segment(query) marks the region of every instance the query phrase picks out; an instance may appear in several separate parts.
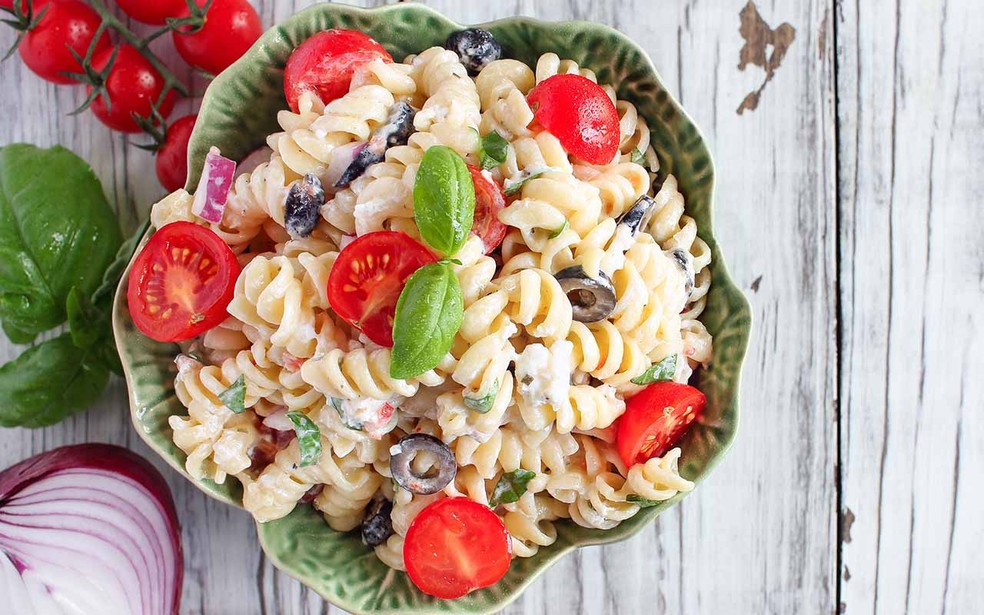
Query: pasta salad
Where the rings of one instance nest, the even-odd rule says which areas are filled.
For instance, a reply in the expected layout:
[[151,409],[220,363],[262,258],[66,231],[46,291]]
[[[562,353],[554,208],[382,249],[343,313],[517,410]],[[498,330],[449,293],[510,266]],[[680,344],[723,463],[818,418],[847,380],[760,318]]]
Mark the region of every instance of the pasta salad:
[[152,207],[156,231],[134,262],[128,288],[128,306],[138,329],[156,340],[180,343],[174,389],[188,413],[170,418],[174,441],[187,455],[187,472],[222,483],[231,476],[243,484],[243,506],[261,523],[283,518],[299,506],[312,505],[336,531],[360,531],[366,547],[428,594],[451,599],[499,581],[513,557],[530,557],[557,539],[556,523],[566,519],[588,528],[607,529],[694,486],[676,470],[682,451],[674,444],[701,415],[705,396],[686,382],[711,359],[712,338],[700,320],[710,283],[710,249],[699,237],[673,175],[661,174],[645,120],[590,70],[548,52],[533,67],[506,57],[491,32],[474,28],[452,34],[445,44],[395,62],[380,44],[360,32],[332,30],[316,34],[296,48],[285,69],[286,108],[277,115],[281,131],[267,137],[267,145],[237,164],[212,148],[195,194],[179,189]]

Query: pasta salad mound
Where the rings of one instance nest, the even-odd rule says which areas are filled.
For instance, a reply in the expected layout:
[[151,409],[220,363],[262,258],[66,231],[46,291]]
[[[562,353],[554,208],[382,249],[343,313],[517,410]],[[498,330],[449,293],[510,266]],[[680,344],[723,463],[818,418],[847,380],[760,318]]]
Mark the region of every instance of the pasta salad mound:
[[547,52],[533,67],[506,57],[491,32],[474,28],[452,34],[445,44],[395,62],[381,45],[362,33],[336,29],[318,33],[296,48],[285,69],[285,93],[289,108],[278,112],[280,131],[239,164],[211,149],[195,194],[179,189],[152,207],[152,223],[158,229],[134,262],[128,288],[128,306],[138,329],[156,340],[181,343],[174,389],[188,413],[169,418],[175,444],[187,454],[187,473],[221,483],[231,477],[243,483],[243,505],[261,523],[283,518],[298,506],[313,505],[337,531],[360,531],[364,542],[386,566],[405,571],[422,592],[451,599],[500,580],[514,557],[530,557],[557,539],[556,523],[566,519],[587,528],[607,529],[694,486],[677,472],[682,451],[674,445],[704,410],[705,396],[687,383],[695,370],[711,361],[712,338],[700,320],[710,283],[710,249],[700,238],[672,174],[661,174],[645,120],[589,69]]

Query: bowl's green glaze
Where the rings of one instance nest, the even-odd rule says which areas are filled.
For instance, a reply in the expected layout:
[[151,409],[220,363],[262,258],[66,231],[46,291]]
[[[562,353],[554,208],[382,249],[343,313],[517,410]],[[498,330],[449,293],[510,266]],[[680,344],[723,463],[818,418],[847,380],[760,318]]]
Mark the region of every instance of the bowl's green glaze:
[[[596,71],[600,81],[616,85],[619,97],[633,101],[652,129],[652,139],[663,169],[676,175],[687,203],[687,213],[696,219],[701,235],[713,251],[713,282],[702,320],[715,338],[712,367],[700,373],[698,386],[707,394],[708,404],[704,417],[683,443],[682,475],[699,483],[721,459],[735,436],[738,423],[738,384],[750,332],[750,311],[746,299],[731,281],[712,230],[713,170],[711,158],[698,129],[663,86],[648,56],[634,43],[609,27],[585,22],[547,23],[517,18],[486,24],[512,56],[533,65],[539,55],[550,50]],[[559,525],[557,542],[530,559],[515,559],[506,577],[496,585],[455,601],[437,601],[416,590],[404,574],[391,571],[362,546],[356,533],[342,534],[332,531],[310,506],[301,506],[285,519],[257,526],[261,546],[275,564],[340,607],[358,613],[493,612],[503,607],[552,562],[578,546],[612,542],[630,537],[679,500],[680,496],[657,507],[645,510],[611,531],[591,531],[566,522]],[[462,27],[423,5],[403,4],[368,10],[327,3],[308,9],[267,32],[240,61],[216,78],[206,94],[190,146],[190,169],[199,170],[209,146],[215,145],[235,160],[263,143],[266,135],[277,130],[276,111],[286,107],[282,89],[282,69],[292,49],[313,33],[335,27],[363,30],[378,40],[398,59],[442,42],[449,33]],[[115,300],[114,323],[117,343],[126,371],[133,421],[142,438],[180,473],[184,474],[184,454],[172,443],[167,416],[186,413],[173,393],[175,347],[154,342],[136,332],[126,310],[126,275]],[[233,479],[222,486],[209,481],[193,481],[206,493],[229,504],[240,505],[241,489]],[[197,185],[197,177],[189,177],[189,186]]]

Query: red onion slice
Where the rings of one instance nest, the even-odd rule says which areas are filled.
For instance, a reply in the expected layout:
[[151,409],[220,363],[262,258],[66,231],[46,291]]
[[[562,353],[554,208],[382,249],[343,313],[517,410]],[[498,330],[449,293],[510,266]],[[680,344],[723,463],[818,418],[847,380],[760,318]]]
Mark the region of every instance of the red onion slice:
[[123,448],[102,444],[87,444],[60,448],[28,459],[0,472],[0,594],[6,607],[17,613],[77,613],[166,615],[178,613],[183,573],[183,562],[179,528],[173,501],[161,474],[143,458]]
[[198,187],[195,194],[192,212],[203,219],[213,223],[221,223],[226,203],[236,170],[236,162],[222,156],[217,147],[212,147],[207,155]]

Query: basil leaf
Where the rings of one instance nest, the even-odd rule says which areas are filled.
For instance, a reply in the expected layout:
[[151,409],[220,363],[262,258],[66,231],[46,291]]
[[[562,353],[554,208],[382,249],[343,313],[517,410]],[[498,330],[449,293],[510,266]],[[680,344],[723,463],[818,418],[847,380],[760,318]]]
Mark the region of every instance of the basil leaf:
[[491,169],[505,162],[507,157],[508,149],[508,142],[497,131],[493,131],[481,138],[479,156],[482,169]]
[[68,295],[73,287],[90,296],[101,283],[105,268],[112,260],[122,240],[116,216],[107,201],[100,184],[88,164],[70,151],[59,146],[44,150],[24,143],[0,147],[0,319],[9,338],[16,343],[30,343],[39,333],[65,322]]
[[228,388],[217,396],[223,404],[234,413],[239,414],[245,411],[245,397],[246,389],[244,375],[240,375]]
[[300,452],[300,467],[304,467],[316,464],[319,460],[322,453],[321,436],[319,428],[311,419],[301,412],[288,412],[287,417],[293,422],[298,441]]
[[84,409],[99,398],[109,379],[109,371],[97,361],[93,361],[90,352],[80,349],[74,344],[70,333],[63,333],[57,337],[45,341],[27,350],[16,359],[0,367],[0,426],[9,427],[17,426],[34,428],[52,425],[77,412]]
[[106,334],[107,322],[105,316],[98,311],[87,296],[76,287],[69,292],[66,307],[68,322],[73,342],[78,348],[85,349],[92,347]]
[[532,471],[521,468],[514,471],[503,474],[495,486],[490,501],[490,506],[494,507],[502,503],[515,503],[526,492],[529,481],[535,477],[536,473]]
[[563,224],[552,232],[549,236],[549,239],[554,239],[558,237],[569,228],[569,221],[565,219]]
[[391,357],[390,374],[392,378],[405,379],[417,376],[435,367],[449,351],[463,318],[463,299],[459,282],[450,266],[440,263],[431,263],[417,270],[407,281],[397,303],[393,331],[394,344]]
[[641,508],[647,508],[657,506],[662,502],[647,499],[640,496],[636,494],[630,494],[626,497],[626,501],[637,504]]
[[665,358],[658,363],[653,365],[642,374],[632,379],[631,382],[638,385],[647,385],[655,382],[672,380],[676,371],[677,361],[677,355],[673,354]]
[[413,192],[414,204],[414,216],[421,236],[428,245],[448,257],[453,256],[465,242],[472,227],[475,203],[475,192],[470,173],[462,157],[451,148],[444,146],[433,146],[425,152],[418,169]]
[[470,409],[481,414],[484,414],[490,411],[493,405],[499,390],[499,384],[497,380],[490,391],[483,397],[477,399],[463,396],[464,404]]
[[543,175],[543,171],[534,173],[516,180],[507,180],[504,184],[504,196],[512,196],[520,191],[527,182]]
[[351,430],[362,431],[364,426],[361,422],[351,419],[345,412],[342,407],[343,400],[332,397],[329,400],[332,406],[338,414],[344,426]]
[[644,154],[638,149],[634,149],[631,154],[631,162],[638,164],[645,167],[647,162]]

